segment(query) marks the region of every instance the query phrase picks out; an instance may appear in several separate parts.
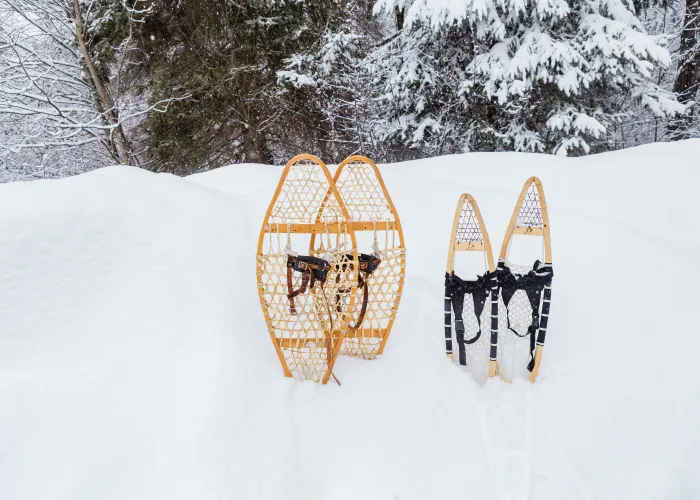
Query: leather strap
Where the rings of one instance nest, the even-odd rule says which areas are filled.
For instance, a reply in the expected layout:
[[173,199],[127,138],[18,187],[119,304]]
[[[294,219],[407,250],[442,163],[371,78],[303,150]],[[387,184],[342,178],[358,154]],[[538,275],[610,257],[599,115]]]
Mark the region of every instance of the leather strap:
[[290,307],[290,314],[297,314],[294,299],[297,295],[305,293],[308,287],[313,289],[316,279],[311,270],[311,266],[307,265],[303,266],[301,286],[297,290],[293,290],[293,268],[296,262],[295,256],[288,256],[287,267],[287,280],[288,296]]
[[355,330],[359,328],[363,323],[367,308],[368,302],[369,288],[365,279],[363,277],[361,272],[358,277],[359,285],[363,290],[363,297],[362,301],[361,310],[357,321],[355,325],[350,325],[350,330]]
[[292,256],[288,256],[287,265],[287,284],[289,305],[290,309],[290,313],[294,315],[298,313],[297,312],[295,306],[293,284],[293,265],[294,259]]

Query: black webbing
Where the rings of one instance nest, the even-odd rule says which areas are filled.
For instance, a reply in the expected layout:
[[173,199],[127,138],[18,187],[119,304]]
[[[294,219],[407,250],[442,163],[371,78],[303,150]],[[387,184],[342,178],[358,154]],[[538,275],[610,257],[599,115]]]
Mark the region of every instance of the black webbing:
[[452,323],[451,314],[451,298],[449,294],[449,283],[448,278],[446,273],[445,285],[444,308],[444,319],[445,337],[446,351],[447,355],[451,355],[453,351],[452,342],[452,331],[451,327]]
[[[498,263],[497,276],[499,288],[506,310],[507,328],[517,336],[522,338],[529,335],[530,351],[530,360],[527,367],[530,372],[534,367],[534,354],[536,343],[543,345],[549,312],[549,303],[551,299],[551,283],[553,276],[553,269],[551,264],[543,264],[538,260],[534,262],[533,269],[522,275],[513,273],[503,260]],[[532,314],[532,319],[526,333],[522,335],[511,327],[508,306],[513,296],[517,290],[524,290],[530,303]],[[540,324],[540,306],[543,290],[546,298],[542,307],[542,324]]]
[[[451,318],[450,309],[454,312],[455,334],[459,351],[459,365],[466,365],[466,346],[474,343],[481,337],[481,317],[486,301],[494,285],[496,273],[486,273],[473,281],[463,280],[453,273],[445,274],[445,331],[446,349],[448,354],[452,352],[451,331]],[[472,339],[464,339],[465,330],[462,312],[464,304],[464,297],[466,293],[472,295],[474,312],[479,328],[477,333]]]
[[548,323],[548,317],[550,312],[551,294],[551,285],[545,285],[543,293],[542,309],[540,323],[537,338],[537,345],[544,345]]
[[499,312],[498,305],[499,291],[497,279],[492,280],[491,299],[491,332],[490,343],[489,358],[493,361],[497,360],[498,330],[498,320]]

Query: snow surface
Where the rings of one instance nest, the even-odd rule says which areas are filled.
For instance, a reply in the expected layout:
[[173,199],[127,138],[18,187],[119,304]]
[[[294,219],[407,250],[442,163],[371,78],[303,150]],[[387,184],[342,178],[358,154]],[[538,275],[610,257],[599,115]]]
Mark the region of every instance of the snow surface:
[[[383,358],[372,362],[340,357],[335,370],[343,386],[285,380],[265,327],[256,292],[254,255],[259,226],[282,169],[278,167],[235,165],[185,179],[116,166],[65,180],[0,185],[0,499],[388,499],[687,499],[700,497],[700,389],[698,381],[697,289],[700,224],[696,202],[700,141],[686,141],[575,159],[519,154],[468,154],[380,166],[404,225],[408,255],[406,286],[397,321]],[[457,198],[464,190],[477,197],[496,251],[523,181],[531,175],[541,176],[550,207],[555,273],[550,326],[538,383],[490,381],[483,387],[445,358],[442,322],[443,275],[452,214]]]

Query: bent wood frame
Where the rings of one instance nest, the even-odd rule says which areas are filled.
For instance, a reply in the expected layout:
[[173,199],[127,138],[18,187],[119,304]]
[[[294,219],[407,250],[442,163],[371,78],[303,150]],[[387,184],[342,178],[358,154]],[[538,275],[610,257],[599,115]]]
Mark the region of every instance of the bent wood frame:
[[[371,359],[383,353],[395,320],[404,285],[406,260],[403,229],[397,211],[378,168],[372,160],[362,155],[352,155],[340,163],[333,177],[334,184],[350,216],[350,223],[356,233],[371,232],[376,237],[377,232],[385,232],[387,246],[382,264],[368,279],[370,302],[361,325],[357,325],[357,329],[349,331],[345,338],[352,341],[352,347],[345,341],[344,354]],[[373,194],[390,216],[383,218],[375,217],[363,218],[365,214],[372,211],[368,205],[363,205],[359,190],[366,196]],[[386,291],[381,294],[382,300],[376,301],[377,295],[372,292],[377,286],[394,289],[389,298]],[[351,169],[358,164],[365,166],[362,179],[354,178]],[[392,233],[392,245],[389,249],[388,237]],[[359,290],[356,305],[361,301]],[[378,306],[372,310],[372,301]],[[359,183],[365,183],[365,190]],[[366,192],[372,188],[371,194]],[[396,236],[399,242],[396,246]]]
[[[447,259],[446,273],[450,274],[454,272],[455,258],[456,252],[465,251],[480,251],[485,253],[488,272],[494,272],[495,268],[491,243],[481,212],[475,199],[469,193],[463,193],[459,198],[454,213]],[[458,230],[465,204],[469,204],[473,211],[482,236],[482,241],[458,241]],[[498,297],[492,295],[492,308],[491,315],[492,321],[490,349],[488,372],[488,377],[497,376],[498,370],[494,344],[497,340],[497,325],[494,333],[493,315],[498,313]],[[445,309],[445,317],[451,321],[451,310],[446,302]],[[451,352],[447,357],[452,359]],[[445,328],[449,328],[446,321]],[[451,322],[450,324],[450,336],[451,334]]]
[[[532,176],[526,180],[516,203],[508,226],[504,237],[499,256],[499,263],[506,260],[513,235],[539,236],[543,238],[544,256],[544,265],[552,265],[552,260],[550,228],[546,199],[542,183],[538,177]],[[518,220],[521,209],[527,193],[533,183],[538,195],[542,217],[542,227],[523,225],[518,225]],[[534,383],[538,374],[543,352],[543,345],[537,344],[535,351],[534,367],[530,375],[530,381]]]
[[[263,280],[263,260],[266,254],[264,250],[265,238],[284,233],[311,234],[310,255],[313,251],[316,234],[322,232],[349,236],[352,248],[343,252],[353,257],[351,263],[357,266],[356,238],[348,213],[336,189],[327,166],[318,157],[307,154],[300,154],[291,159],[285,166],[269,205],[259,235],[256,258],[257,266],[256,274],[259,298],[265,321],[271,339],[286,377],[293,376],[284,354],[284,349],[301,348],[318,343],[331,342],[332,350],[326,358],[327,366],[320,380],[324,385],[328,382],[349,326],[349,315],[345,312],[354,306],[356,294],[356,287],[352,287],[348,294],[347,307],[337,313],[334,329],[318,328],[310,332],[313,336],[304,338],[280,336],[271,318],[268,303],[265,298],[266,286]],[[288,182],[288,177],[291,169],[300,162],[309,162],[318,166],[328,187],[323,203],[333,198],[334,208],[341,213],[342,219],[329,224],[321,221],[319,207],[305,207],[308,214],[315,214],[315,222],[274,223],[270,221],[281,194]],[[303,199],[297,206],[303,206]]]

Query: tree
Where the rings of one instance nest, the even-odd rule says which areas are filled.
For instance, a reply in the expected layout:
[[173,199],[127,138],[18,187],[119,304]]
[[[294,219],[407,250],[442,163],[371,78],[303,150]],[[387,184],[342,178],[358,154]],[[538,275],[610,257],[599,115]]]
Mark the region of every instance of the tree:
[[464,69],[474,57],[474,44],[468,26],[450,26],[435,30],[428,23],[415,19],[409,25],[375,49],[364,64],[374,83],[374,99],[378,104],[377,116],[380,123],[376,128],[389,159],[398,160],[476,150],[492,150],[495,146],[493,138],[482,132],[489,129],[496,107],[485,98],[480,105],[467,110],[458,91],[464,79]]
[[686,0],[685,5],[685,20],[680,37],[680,61],[678,74],[673,89],[681,102],[687,102],[695,98],[698,85],[699,70],[698,65],[700,61],[700,52],[696,48],[697,33],[700,28],[700,0]]
[[[296,84],[290,79],[295,71],[308,76],[323,67],[337,67],[358,57],[374,20],[367,2],[360,0],[320,0],[316,2],[301,2],[294,0],[258,0],[247,2],[232,2],[225,0],[202,0],[198,2],[159,2],[136,28],[135,38],[142,53],[146,55],[147,78],[155,99],[180,90],[190,94],[191,98],[173,106],[171,114],[155,116],[150,120],[151,142],[160,169],[178,173],[192,172],[234,162],[282,163],[298,151],[327,152],[330,143],[338,145],[340,138],[331,135],[347,127],[347,119],[330,123],[325,103],[335,110],[332,114],[345,117],[348,111],[337,114],[348,94],[359,95],[348,86],[332,88],[322,79],[314,80],[325,88]],[[334,44],[344,51],[341,55],[329,47]],[[320,58],[337,56],[333,64]],[[360,19],[367,22],[361,27],[357,24]],[[332,76],[341,76],[332,70]]]
[[[139,165],[141,161],[127,136],[125,125],[153,110],[164,111],[170,100],[163,100],[147,107],[130,100],[122,100],[126,90],[120,86],[121,72],[117,71],[111,82],[109,72],[96,64],[84,16],[91,11],[92,3],[82,5],[76,0],[0,0],[0,119],[6,139],[1,145],[5,162],[12,168],[34,169],[38,175],[46,176],[46,158],[58,156],[49,167],[49,176],[63,175],[67,163],[72,166],[71,172],[94,168],[108,162]],[[26,163],[39,160],[43,162],[32,167]]]
[[[700,83],[700,47],[697,42],[697,34],[700,29],[700,0],[685,0],[681,5],[683,16],[681,26],[677,36],[678,42],[678,48],[675,54],[678,66],[672,89],[680,102],[689,106],[693,106]],[[694,135],[690,128],[693,123],[693,116],[690,112],[685,118],[673,121],[669,126],[669,134],[675,138],[683,138]]]
[[[463,113],[480,117],[461,133],[462,149],[489,146],[488,135],[506,150],[579,154],[609,148],[602,141],[610,125],[620,120],[629,111],[619,106],[618,96],[630,95],[627,105],[637,102],[659,116],[670,116],[685,112],[685,107],[677,102],[672,93],[663,90],[652,79],[654,68],[671,64],[670,56],[654,37],[647,35],[638,19],[620,0],[553,0],[546,2],[507,0],[500,7],[495,4],[478,4],[465,0],[448,4],[423,0],[413,3],[406,13],[406,24],[412,28],[406,35],[423,43],[456,33],[461,39],[450,54],[451,78],[459,81],[446,85],[459,95]],[[426,125],[433,131],[460,127],[448,115],[442,114],[440,119]],[[414,78],[415,71],[406,70],[406,65],[415,64],[416,58],[402,55],[400,78]],[[445,49],[440,46],[440,52],[429,52],[421,59],[437,61],[444,56]],[[384,0],[377,3],[377,10],[393,7],[393,0]],[[420,90],[413,100],[422,103],[425,96]],[[431,91],[436,87],[432,81],[423,87]],[[474,136],[483,138],[478,144],[471,141]],[[414,124],[415,130],[421,130],[421,124]]]
[[281,87],[280,96],[284,102],[283,107],[296,117],[301,117],[303,125],[296,130],[298,149],[310,144],[329,162],[339,162],[347,156],[357,153],[376,156],[381,146],[378,141],[375,108],[371,98],[372,79],[365,69],[365,57],[381,33],[367,6],[353,1],[337,8],[334,22],[328,22],[324,31],[316,42],[309,46],[301,47],[303,51],[288,58],[284,69],[277,72],[278,83]]

